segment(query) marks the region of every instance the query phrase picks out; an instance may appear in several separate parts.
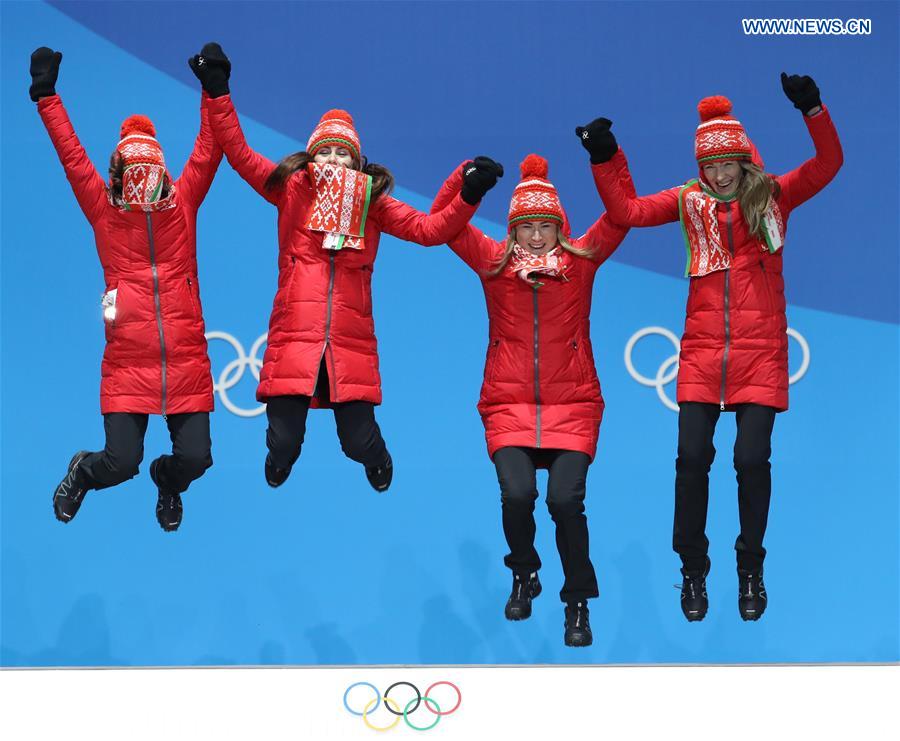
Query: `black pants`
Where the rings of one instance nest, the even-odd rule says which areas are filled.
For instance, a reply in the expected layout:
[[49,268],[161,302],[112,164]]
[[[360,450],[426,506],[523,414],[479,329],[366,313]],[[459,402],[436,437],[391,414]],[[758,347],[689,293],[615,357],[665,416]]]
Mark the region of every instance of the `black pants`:
[[[709,471],[715,455],[713,436],[721,410],[717,404],[687,402],[680,404],[675,489],[675,511],[672,547],[681,557],[685,570],[704,569],[709,543],[705,533],[709,494]],[[743,404],[736,407],[737,435],[734,450],[734,466],[737,476],[740,525],[740,532],[735,545],[738,569],[757,571],[761,569],[766,552],[762,544],[766,528],[771,494],[771,438],[776,412],[775,408],[753,404]]]
[[589,555],[589,537],[584,505],[587,472],[591,457],[581,452],[558,450],[541,450],[519,447],[505,447],[496,451],[493,457],[501,490],[502,519],[504,532],[510,551],[503,561],[514,572],[524,576],[538,570],[542,563],[534,547],[536,525],[533,515],[538,494],[536,484],[536,467],[548,467],[547,507],[556,526],[556,541],[565,578],[560,597],[563,602],[576,602],[599,596],[596,577]]
[[[79,475],[83,484],[89,489],[103,489],[126,481],[137,475],[144,452],[144,439],[150,415],[133,413],[108,413],[103,416],[106,439],[104,450],[88,454],[79,464]],[[172,455],[161,455],[157,460],[157,483],[167,492],[182,493],[212,465],[209,414],[205,412],[170,414],[166,418],[172,444]]]
[[[338,435],[342,449],[346,456],[368,468],[384,464],[388,457],[387,449],[374,415],[374,403],[362,401],[332,403]],[[269,397],[266,409],[269,424],[266,435],[266,442],[273,465],[281,469],[290,469],[299,457],[305,436],[306,422],[312,397],[299,395]],[[325,401],[329,400],[327,371],[324,361],[320,368],[316,389],[316,397]]]

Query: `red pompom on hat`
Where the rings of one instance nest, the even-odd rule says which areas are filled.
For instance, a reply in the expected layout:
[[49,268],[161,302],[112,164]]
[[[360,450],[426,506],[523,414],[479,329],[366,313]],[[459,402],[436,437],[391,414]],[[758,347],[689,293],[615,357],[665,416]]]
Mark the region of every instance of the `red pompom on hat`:
[[521,180],[513,192],[508,217],[510,232],[516,223],[523,221],[553,220],[559,222],[564,233],[567,233],[567,221],[556,190],[552,183],[547,179],[549,168],[546,159],[536,154],[529,154],[520,165]]
[[361,161],[361,148],[359,136],[354,126],[353,118],[347,111],[340,109],[333,109],[326,112],[321,118],[309,139],[306,150],[309,155],[313,156],[322,146],[343,146],[350,150],[357,161]]
[[731,159],[751,159],[753,152],[752,145],[741,123],[731,115],[732,103],[727,97],[718,95],[704,98],[699,103],[697,108],[701,121],[697,128],[695,138],[695,155],[698,163],[714,160]]
[[700,116],[701,122],[707,121],[713,118],[728,116],[731,112],[733,108],[731,101],[726,96],[711,96],[701,100],[698,104],[697,109]]
[[146,116],[140,114],[136,114],[125,119],[121,125],[120,130],[120,139],[123,139],[131,133],[145,134],[152,137],[156,137],[156,131],[153,122]]

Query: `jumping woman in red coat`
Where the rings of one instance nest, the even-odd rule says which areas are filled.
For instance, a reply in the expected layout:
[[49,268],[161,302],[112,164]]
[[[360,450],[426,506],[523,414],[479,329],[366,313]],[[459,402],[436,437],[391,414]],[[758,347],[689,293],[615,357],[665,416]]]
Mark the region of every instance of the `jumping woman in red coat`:
[[197,213],[223,156],[207,124],[206,95],[201,102],[201,127],[192,153],[177,181],[169,176],[152,122],[144,116],[131,116],[122,124],[119,144],[111,156],[108,186],[96,170],[78,140],[55,87],[62,54],[42,46],[31,55],[31,93],[80,206],[93,229],[106,284],[102,304],[106,330],[106,346],[102,364],[101,403],[106,439],[104,451],[76,453],[53,497],[54,512],[60,521],[69,522],[76,514],[88,490],[110,487],[136,476],[143,454],[143,442],[150,414],[161,414],[166,419],[173,445],[172,454],[160,456],[150,464],[150,475],[158,489],[156,516],[165,531],[176,531],[182,520],[181,493],[212,464],[208,413],[213,410],[213,391],[198,287],[195,238]]
[[[488,452],[496,467],[501,493],[503,530],[510,550],[504,561],[513,573],[512,591],[505,608],[506,619],[521,620],[531,616],[531,600],[542,592],[537,572],[542,564],[534,546],[535,530],[536,468],[549,469],[547,505],[556,526],[556,541],[566,581],[559,594],[566,606],[564,642],[570,646],[588,646],[592,641],[587,600],[598,596],[597,580],[589,556],[588,530],[584,504],[588,468],[595,455],[604,403],[592,356],[589,319],[594,277],[599,266],[612,254],[627,232],[603,216],[581,238],[570,239],[568,223],[544,159],[532,153],[521,164],[522,179],[514,191],[508,216],[509,234],[504,241],[495,241],[469,225],[448,244],[482,278],[490,324],[485,373],[478,408],[485,427]],[[479,164],[477,160],[458,169],[444,185],[434,202],[433,210],[441,208],[463,188],[465,172]],[[622,155],[623,188],[633,193]]]
[[[713,434],[721,412],[734,410],[738,429],[733,456],[738,485],[740,532],[736,542],[740,614],[744,620],[758,620],[768,606],[763,578],[764,538],[771,494],[771,436],[776,412],[787,410],[789,379],[782,252],[789,213],[821,190],[835,176],[842,163],[842,150],[834,127],[812,78],[781,75],[785,94],[803,114],[815,148],[815,157],[783,176],[767,175],[741,123],[731,116],[731,102],[720,96],[705,99],[697,106],[702,120],[696,131],[695,152],[700,169],[700,178],[651,196],[637,198],[620,187],[615,163],[598,164],[600,193],[612,219],[629,226],[651,226],[681,220],[688,256],[686,275],[691,276],[676,395],[680,406],[673,547],[683,560],[681,606],[688,621],[703,620],[708,608],[705,579],[710,567],[705,529],[708,503],[708,473],[714,457]],[[578,131],[586,146],[603,146],[604,154],[593,162],[602,163],[617,147],[607,119],[601,119]]]
[[425,245],[441,244],[459,232],[472,216],[480,199],[502,172],[493,166],[471,172],[463,193],[438,214],[424,215],[388,195],[394,180],[386,168],[366,162],[351,116],[342,110],[327,111],[310,137],[305,151],[290,155],[278,165],[248,147],[227,87],[231,64],[216,43],[204,48],[203,63],[194,70],[210,98],[210,120],[213,131],[233,168],[263,197],[278,208],[279,273],[257,398],[267,404],[268,428],[265,479],[272,488],[283,484],[300,454],[309,407],[332,407],[342,449],[349,458],[362,464],[372,487],[384,492],[391,483],[393,464],[374,416],[374,407],[382,401],[372,309],[371,280],[381,232]]

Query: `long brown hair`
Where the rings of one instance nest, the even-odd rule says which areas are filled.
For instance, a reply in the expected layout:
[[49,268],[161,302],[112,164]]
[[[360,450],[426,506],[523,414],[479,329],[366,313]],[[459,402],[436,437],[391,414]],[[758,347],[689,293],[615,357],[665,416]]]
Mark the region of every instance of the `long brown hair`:
[[749,161],[738,160],[743,174],[738,187],[738,199],[741,212],[751,234],[761,239],[765,240],[765,230],[763,217],[773,198],[777,199],[780,194],[780,187],[774,179],[765,173],[761,167]]
[[[115,149],[110,157],[109,174],[109,183],[107,187],[113,202],[118,203],[124,202],[123,189],[124,161],[118,149]],[[161,200],[167,198],[170,192],[170,181],[167,172],[164,179],[160,197]]]
[[[295,172],[305,170],[308,164],[313,162],[313,157],[305,151],[300,151],[283,158],[265,181],[265,189],[272,190],[282,187]],[[354,158],[351,167],[372,177],[371,199],[373,203],[382,194],[389,195],[394,186],[394,178],[390,171],[384,166],[374,163],[370,163],[364,156],[361,163]]]
[[[516,242],[514,231],[508,235],[503,255],[496,263],[494,268],[485,273],[485,277],[495,277],[501,273],[508,263],[511,257]],[[559,231],[557,236],[558,244],[563,250],[581,257],[590,257],[593,253],[595,249],[587,248],[577,248]]]

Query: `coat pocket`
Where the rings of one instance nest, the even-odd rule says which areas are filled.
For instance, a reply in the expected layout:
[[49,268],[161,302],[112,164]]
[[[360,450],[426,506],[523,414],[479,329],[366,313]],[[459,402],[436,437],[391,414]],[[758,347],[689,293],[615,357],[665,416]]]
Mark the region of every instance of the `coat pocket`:
[[588,369],[585,355],[587,351],[587,346],[583,343],[576,341],[572,341],[570,345],[573,355],[573,362],[578,372],[581,384],[588,383],[591,375]]
[[191,316],[196,319],[201,318],[198,289],[195,278],[187,277],[186,282],[189,296]]
[[489,344],[486,362],[485,373],[485,380],[489,383],[493,382],[497,358],[499,351],[500,339],[493,339]]
[[760,262],[767,315],[771,315],[775,313],[775,305],[772,293],[768,272],[765,266],[765,262],[761,258]]

